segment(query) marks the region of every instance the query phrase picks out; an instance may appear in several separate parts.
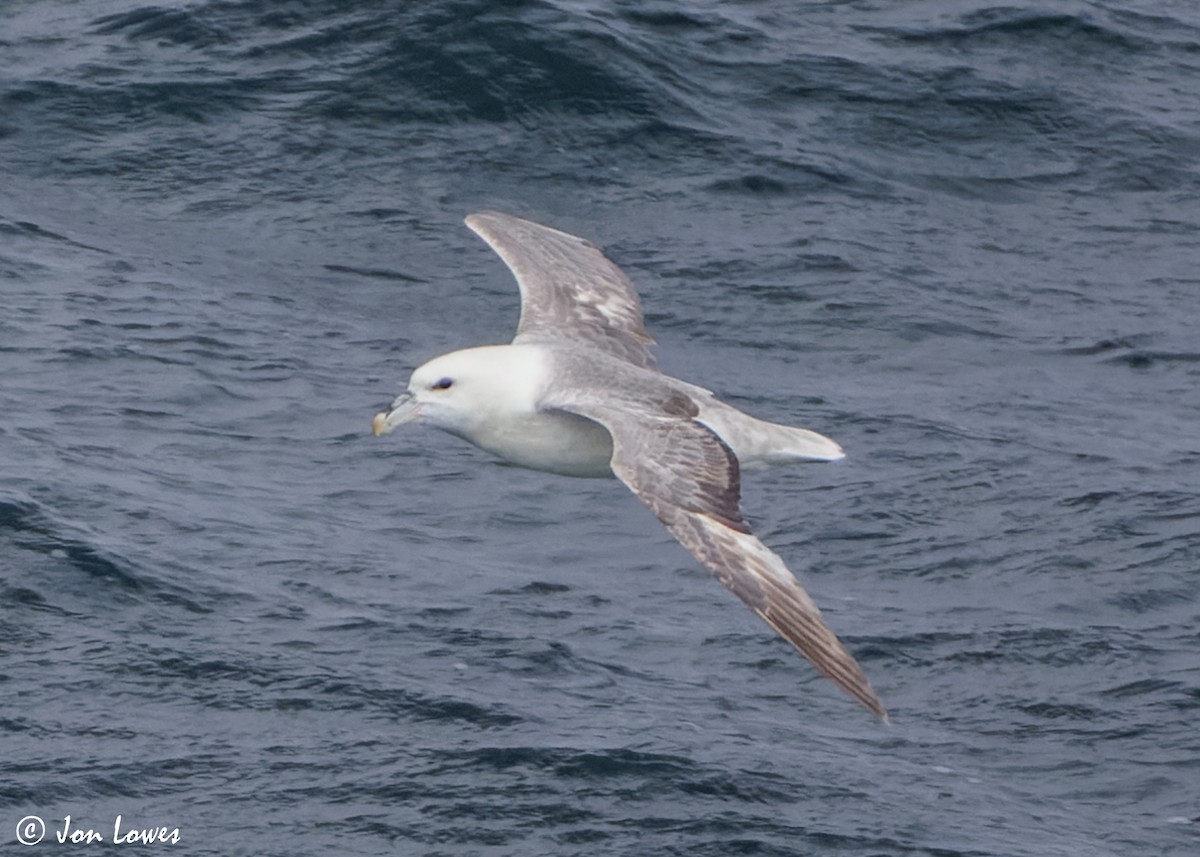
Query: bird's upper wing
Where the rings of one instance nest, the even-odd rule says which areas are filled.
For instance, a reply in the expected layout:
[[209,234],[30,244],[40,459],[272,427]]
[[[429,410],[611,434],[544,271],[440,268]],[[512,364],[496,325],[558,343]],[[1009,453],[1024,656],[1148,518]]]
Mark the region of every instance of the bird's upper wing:
[[696,406],[688,396],[676,392],[652,410],[625,402],[588,401],[584,395],[560,408],[592,419],[606,427],[613,437],[612,470],[657,516],[676,539],[718,579],[843,690],[885,721],[886,711],[857,662],[823,621],[820,611],[780,558],[753,535],[741,514],[739,465],[736,456],[712,430],[694,420]]
[[631,282],[616,265],[585,239],[502,213],[485,212],[469,215],[465,222],[500,256],[518,280],[522,301],[520,318],[514,342],[586,343],[645,369],[657,368],[649,347],[654,341],[645,329],[640,302]]

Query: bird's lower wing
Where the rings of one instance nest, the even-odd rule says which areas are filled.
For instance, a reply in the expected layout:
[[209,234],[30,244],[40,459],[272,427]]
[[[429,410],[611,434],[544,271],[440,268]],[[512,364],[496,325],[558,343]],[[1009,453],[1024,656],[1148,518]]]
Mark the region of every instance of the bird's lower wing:
[[888,715],[858,663],[824,621],[819,609],[780,558],[751,533],[740,512],[740,479],[737,457],[713,431],[682,413],[657,415],[641,414],[584,402],[569,409],[600,423],[612,433],[614,447],[612,470],[644,502],[682,545],[718,579],[843,690],[885,721]]

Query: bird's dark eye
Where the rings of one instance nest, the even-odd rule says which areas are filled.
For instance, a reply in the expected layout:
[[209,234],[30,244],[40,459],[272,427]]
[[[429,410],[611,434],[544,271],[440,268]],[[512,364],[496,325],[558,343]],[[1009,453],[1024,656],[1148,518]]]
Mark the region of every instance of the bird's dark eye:
[[431,389],[436,390],[445,390],[450,388],[453,384],[453,380],[448,377],[443,377],[431,386]]

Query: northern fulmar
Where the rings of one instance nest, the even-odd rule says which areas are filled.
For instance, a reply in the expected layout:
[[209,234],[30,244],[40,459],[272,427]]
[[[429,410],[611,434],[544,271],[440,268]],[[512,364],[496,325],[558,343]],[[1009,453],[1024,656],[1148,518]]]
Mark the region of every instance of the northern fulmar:
[[845,457],[839,444],[816,432],[758,420],[717,399],[710,391],[659,372],[653,357],[638,295],[625,274],[587,240],[497,211],[467,216],[466,222],[502,259],[516,277],[521,297],[520,320],[512,344],[467,348],[436,357],[413,371],[407,389],[372,420],[376,436],[418,418],[519,466],[577,477],[617,477],[652,511],[684,548],[833,682],[886,722],[887,712],[857,662],[823,620],[818,608],[780,558],[754,535],[740,512],[740,471],[803,461],[832,461]]

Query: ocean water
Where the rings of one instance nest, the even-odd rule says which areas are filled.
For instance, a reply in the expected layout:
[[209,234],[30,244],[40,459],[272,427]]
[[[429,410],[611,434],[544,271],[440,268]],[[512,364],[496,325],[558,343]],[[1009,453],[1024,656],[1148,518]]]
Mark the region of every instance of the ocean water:
[[[628,2],[624,0],[222,1],[5,0],[0,16],[0,840],[12,854],[23,836],[95,854],[136,829],[171,837],[139,851],[223,855],[838,855],[842,857],[1171,857],[1200,854],[1200,6],[1187,2]],[[864,667],[893,715],[887,727],[856,707],[694,563],[621,484],[524,472],[419,424],[377,440],[369,422],[423,360],[452,348],[510,339],[519,304],[509,272],[460,220],[490,207],[570,230],[602,246],[639,286],[662,366],[765,418],[809,426],[844,444],[845,462],[747,475],[743,506],[756,531],[790,563]]]

